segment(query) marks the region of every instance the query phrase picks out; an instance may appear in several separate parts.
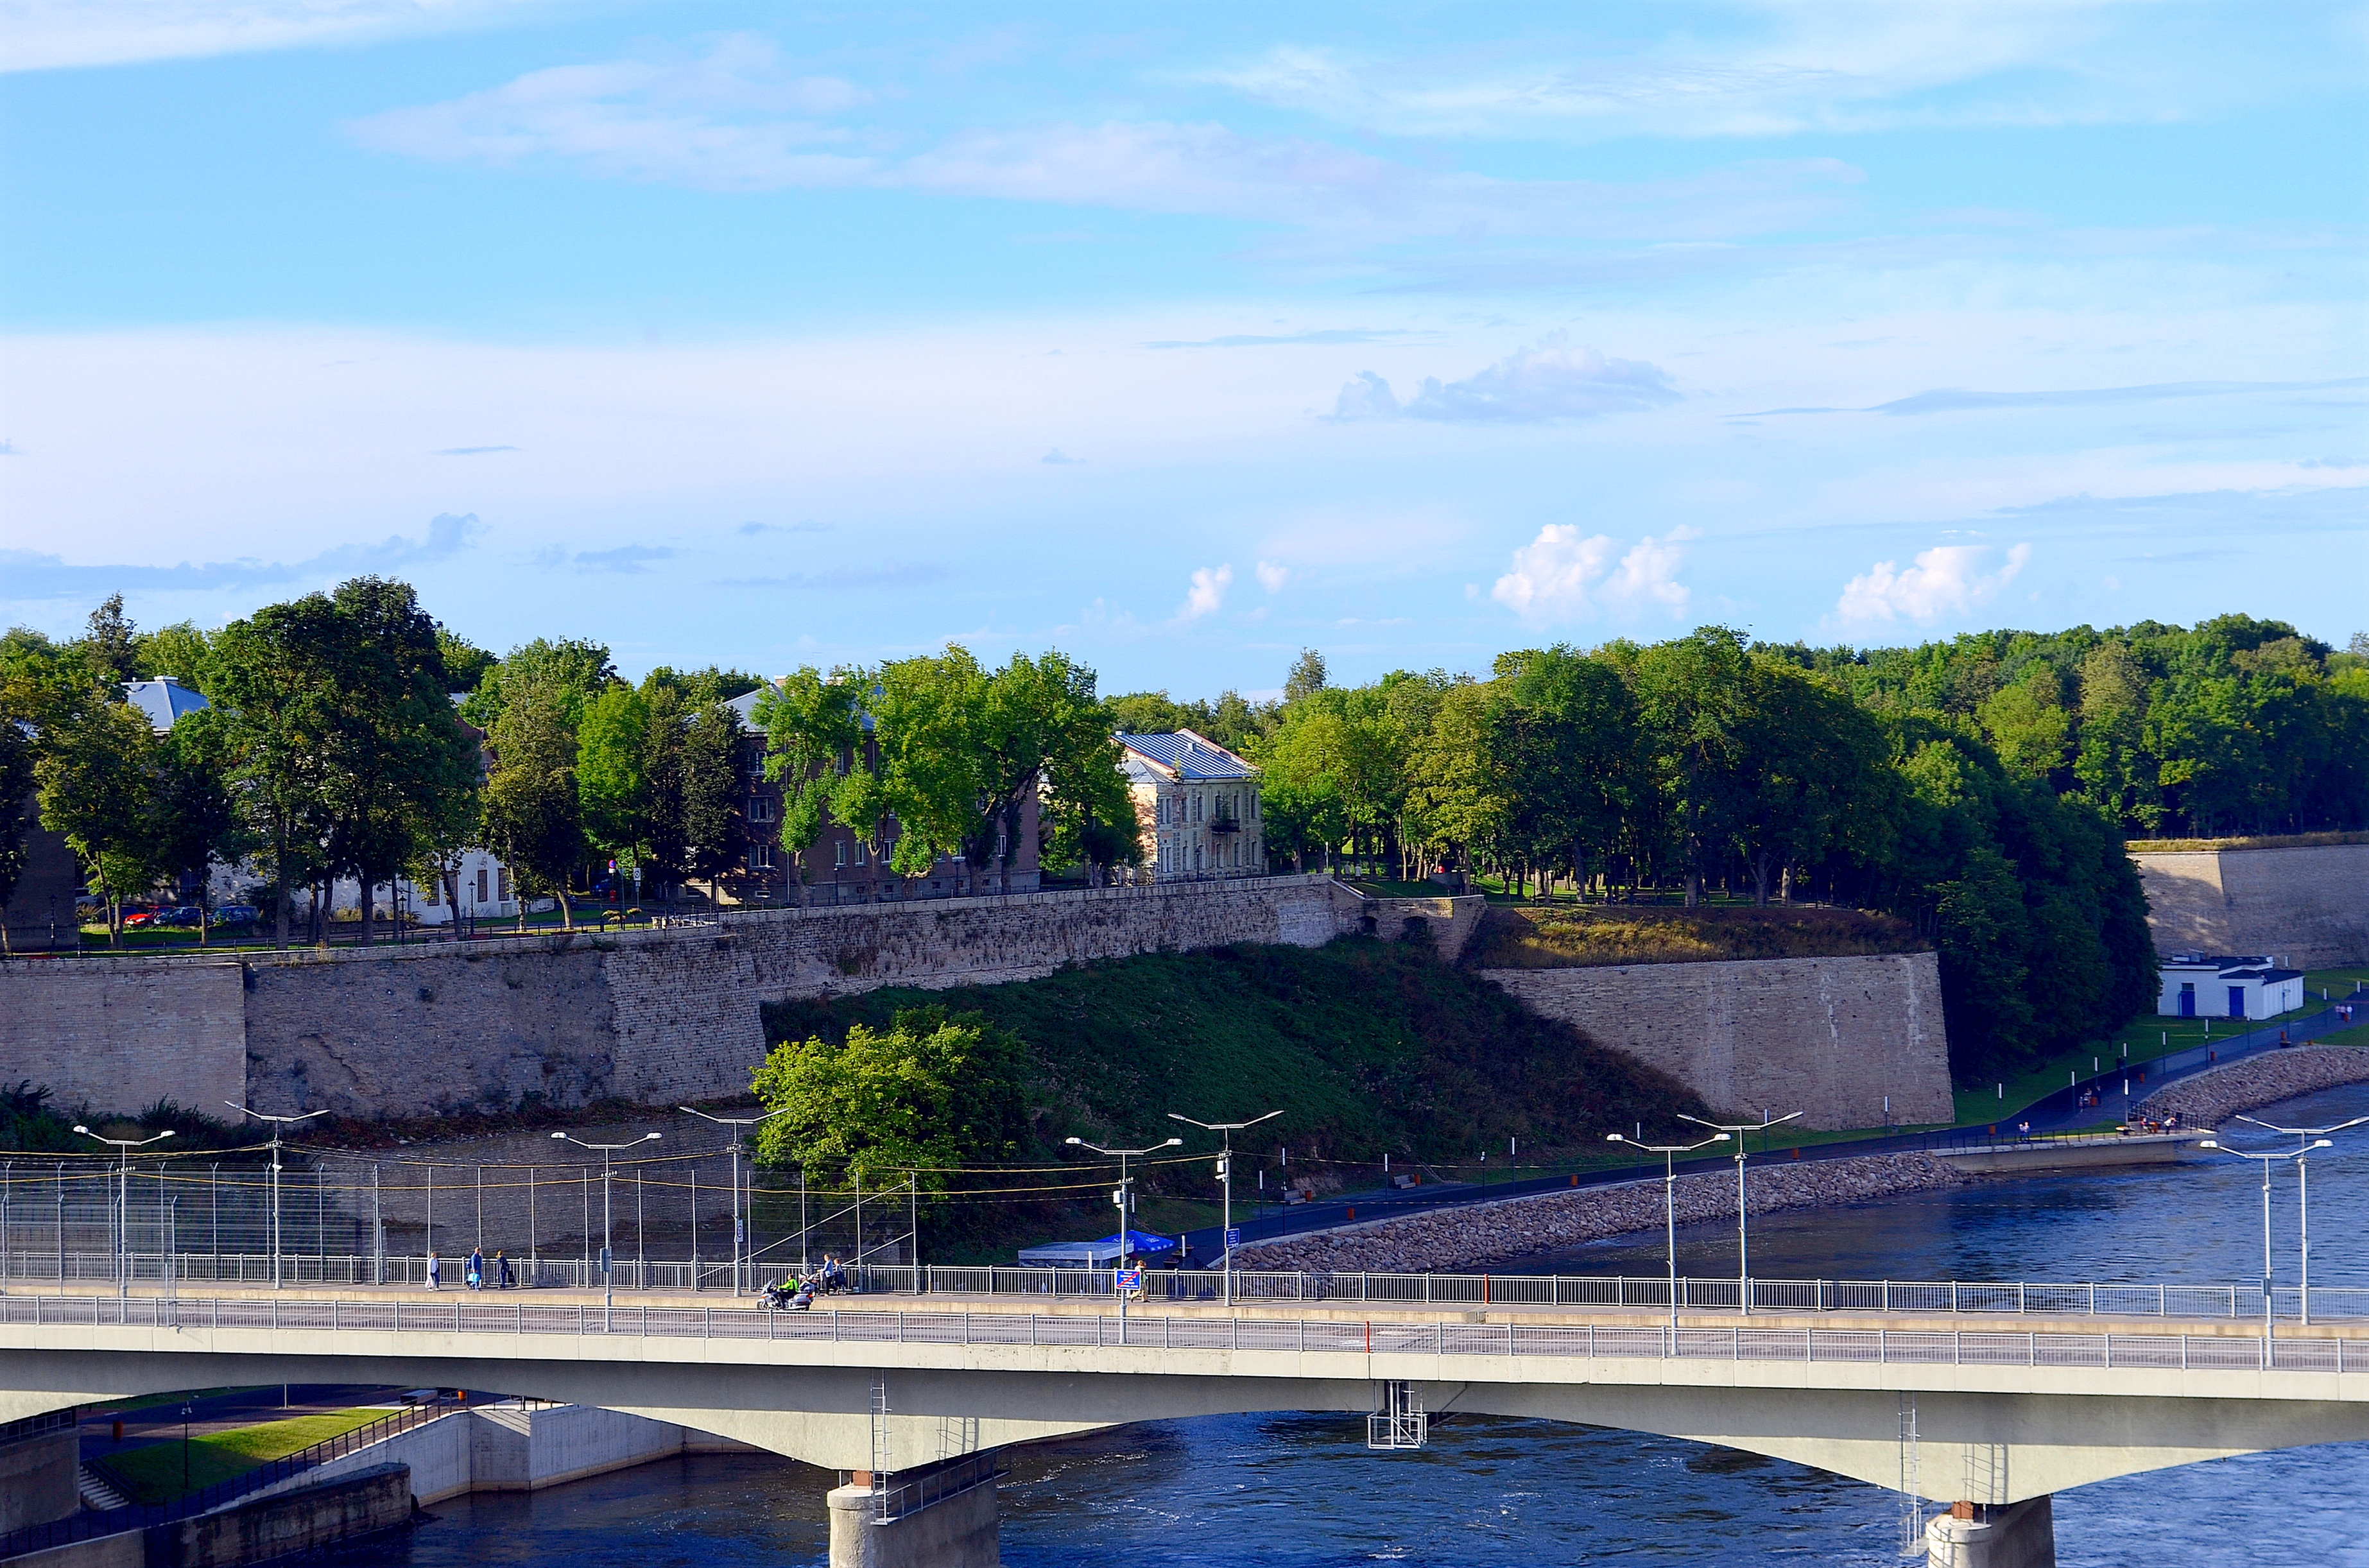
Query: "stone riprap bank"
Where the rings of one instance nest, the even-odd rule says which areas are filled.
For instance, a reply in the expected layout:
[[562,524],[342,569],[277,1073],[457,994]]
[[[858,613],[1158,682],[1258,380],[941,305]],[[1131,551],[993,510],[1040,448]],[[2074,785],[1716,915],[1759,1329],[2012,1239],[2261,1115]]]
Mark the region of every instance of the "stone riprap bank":
[[2297,967],[2335,967],[2369,962],[2369,842],[2216,850],[2146,852],[2134,854],[2149,907],[2149,921],[2158,951],[2276,955]]
[[1721,1110],[1745,1114],[1802,1112],[1804,1126],[1825,1129],[1950,1123],[1954,1117],[1937,956],[1915,954],[1544,968],[1488,969],[1481,972],[1540,1014],[1570,1023],[1604,1046],[1621,1050],[1676,1076]]
[[59,1104],[130,1111],[166,1099],[213,1114],[227,1100],[278,1113],[326,1108],[354,1116],[406,1116],[539,1103],[570,1106],[607,1098],[658,1105],[741,1093],[766,1048],[758,1011],[763,1002],[894,986],[946,987],[1038,978],[1071,963],[1244,943],[1316,945],[1357,931],[1396,939],[1419,925],[1452,961],[1478,922],[1481,898],[1368,899],[1328,877],[1315,876],[729,915],[721,926],[223,958],[41,958],[0,964],[0,1082],[47,1085]]

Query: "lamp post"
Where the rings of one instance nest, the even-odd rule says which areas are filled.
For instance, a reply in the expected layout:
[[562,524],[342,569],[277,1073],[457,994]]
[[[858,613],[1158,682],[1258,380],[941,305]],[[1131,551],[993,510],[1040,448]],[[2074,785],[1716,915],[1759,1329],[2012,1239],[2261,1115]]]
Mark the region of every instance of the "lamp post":
[[[733,1294],[737,1297],[743,1293],[742,1276],[743,1230],[740,1208],[740,1183],[738,1162],[741,1142],[746,1133],[735,1130],[730,1146],[733,1195],[732,1211],[734,1240],[733,1268]],[[685,1105],[677,1107],[683,1112],[711,1122],[737,1129],[749,1127],[786,1111],[786,1106],[756,1117],[736,1118],[718,1116]]]
[[129,1154],[132,1150],[174,1137],[174,1129],[167,1129],[143,1139],[108,1139],[91,1131],[87,1127],[77,1124],[73,1130],[76,1133],[117,1148],[121,1155],[119,1186],[119,1209],[114,1263],[119,1285],[119,1301],[128,1299],[128,1209]]
[[2299,1252],[2301,1302],[2300,1322],[2309,1324],[2308,1265],[2307,1154],[2311,1148],[2330,1146],[2325,1135],[2369,1123],[2369,1115],[2326,1127],[2303,1128],[2279,1127],[2242,1115],[2237,1118],[2276,1133],[2297,1137],[2301,1144],[2295,1155],[2298,1182],[2299,1211]]
[[281,1288],[280,1188],[282,1130],[284,1125],[302,1122],[328,1113],[326,1109],[294,1116],[259,1113],[239,1103],[224,1103],[247,1116],[265,1121],[271,1125],[269,1183],[271,1211],[272,1282],[275,1289]]
[[603,1153],[603,1247],[600,1262],[604,1289],[604,1315],[613,1307],[612,1260],[611,1245],[612,1184],[612,1156],[613,1152],[659,1139],[662,1135],[654,1131],[641,1138],[616,1144],[589,1144],[561,1130],[551,1137]]
[[1103,1155],[1118,1158],[1120,1164],[1119,1185],[1112,1198],[1119,1212],[1118,1241],[1119,1251],[1114,1273],[1114,1293],[1117,1298],[1123,1344],[1125,1339],[1126,1293],[1118,1288],[1117,1271],[1125,1266],[1129,1251],[1129,1231],[1132,1207],[1130,1188],[1131,1181],[1127,1165],[1127,1159],[1147,1156],[1162,1149],[1182,1145],[1182,1139],[1173,1138],[1145,1149],[1125,1150],[1106,1149],[1073,1136],[1064,1139],[1067,1145],[1086,1148]]
[[1745,1162],[1748,1147],[1741,1135],[1756,1128],[1763,1130],[1794,1119],[1803,1114],[1798,1111],[1772,1119],[1764,1115],[1763,1123],[1735,1125],[1715,1124],[1681,1113],[1679,1118],[1715,1131],[1736,1135],[1735,1161],[1739,1207],[1738,1227],[1739,1263],[1739,1310],[1748,1316],[1751,1298],[1745,1218],[1746,1212]]
[[2230,1149],[2214,1139],[2202,1140],[2199,1147],[2262,1162],[2262,1209],[2264,1231],[2264,1258],[2261,1288],[2264,1314],[2262,1365],[2266,1370],[2272,1365],[2273,1316],[2272,1284],[2273,1276],[2271,1196],[2271,1174],[2273,1162],[2283,1160],[2302,1161],[2312,1148],[2332,1147],[2330,1139],[2321,1138],[2295,1150],[2249,1151]]
[[1208,1124],[1174,1113],[1168,1113],[1170,1118],[1221,1134],[1222,1147],[1217,1168],[1224,1191],[1221,1239],[1223,1245],[1223,1303],[1230,1308],[1233,1302],[1231,1281],[1232,1272],[1233,1229],[1230,1220],[1231,1175],[1230,1134],[1283,1114],[1277,1109],[1240,1123],[1227,1124]]
[[1678,1298],[1675,1255],[1675,1155],[1681,1152],[1689,1152],[1731,1139],[1730,1132],[1719,1131],[1711,1138],[1686,1146],[1662,1146],[1649,1145],[1618,1133],[1607,1135],[1607,1141],[1628,1145],[1647,1152],[1660,1152],[1665,1157],[1665,1214],[1669,1285],[1670,1325],[1674,1334],[1677,1328]]

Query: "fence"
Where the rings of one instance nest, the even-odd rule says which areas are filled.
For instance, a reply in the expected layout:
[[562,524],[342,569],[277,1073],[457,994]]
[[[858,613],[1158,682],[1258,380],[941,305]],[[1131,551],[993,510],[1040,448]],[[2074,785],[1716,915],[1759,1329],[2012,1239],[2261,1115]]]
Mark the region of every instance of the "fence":
[[194,1517],[345,1455],[411,1429],[449,1412],[440,1402],[425,1402],[168,1502],[101,1510],[88,1509],[46,1524],[28,1527],[0,1537],[0,1560],[73,1542]]
[[761,1309],[558,1303],[266,1299],[15,1296],[0,1299],[0,1325],[397,1333],[601,1336],[744,1341],[1384,1354],[2145,1369],[2369,1372],[2369,1339],[2318,1337],[2305,1339],[2009,1331],[1637,1326],[1380,1322],[1170,1314],[1140,1315],[892,1310],[775,1311]]

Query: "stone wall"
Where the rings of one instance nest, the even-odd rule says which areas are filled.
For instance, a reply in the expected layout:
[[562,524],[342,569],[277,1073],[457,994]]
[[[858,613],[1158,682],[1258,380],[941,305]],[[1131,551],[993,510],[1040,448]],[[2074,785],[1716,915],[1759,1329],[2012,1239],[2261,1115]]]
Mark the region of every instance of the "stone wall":
[[236,960],[130,958],[88,960],[57,957],[0,963],[0,1083],[11,1088],[24,1082],[48,1087],[58,1108],[138,1111],[165,1098],[215,1117],[230,1116],[223,1102],[241,1100],[246,1088],[245,971]]
[[166,1097],[212,1115],[228,1100],[268,1111],[409,1116],[539,1103],[570,1106],[608,1099],[658,1105],[741,1093],[765,1049],[759,1008],[770,1001],[898,985],[941,987],[1033,979],[1077,962],[1247,943],[1319,945],[1375,918],[1376,933],[1393,940],[1420,919],[1451,957],[1481,899],[1369,900],[1314,876],[732,914],[721,926],[618,933],[583,933],[212,959],[84,956],[0,965],[0,1082],[45,1083],[61,1104],[127,1111]]
[[1805,1126],[1826,1130],[1884,1126],[1886,1095],[1895,1124],[1948,1123],[1954,1119],[1937,957],[1928,954],[1481,971],[1538,1013],[1571,1023],[1597,1041],[1674,1074],[1722,1111],[1750,1115],[1803,1110]]
[[2327,967],[2369,963],[2369,843],[2134,853],[2149,908],[2149,921],[2159,953],[2198,950],[2218,954],[2275,954],[2296,967]]

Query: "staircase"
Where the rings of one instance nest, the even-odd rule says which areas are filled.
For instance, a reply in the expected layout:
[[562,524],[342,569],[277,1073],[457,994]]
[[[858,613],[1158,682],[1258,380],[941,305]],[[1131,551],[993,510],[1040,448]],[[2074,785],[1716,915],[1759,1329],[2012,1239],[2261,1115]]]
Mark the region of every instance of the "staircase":
[[90,1465],[85,1462],[78,1467],[77,1487],[80,1499],[84,1508],[103,1511],[127,1507],[132,1501]]

